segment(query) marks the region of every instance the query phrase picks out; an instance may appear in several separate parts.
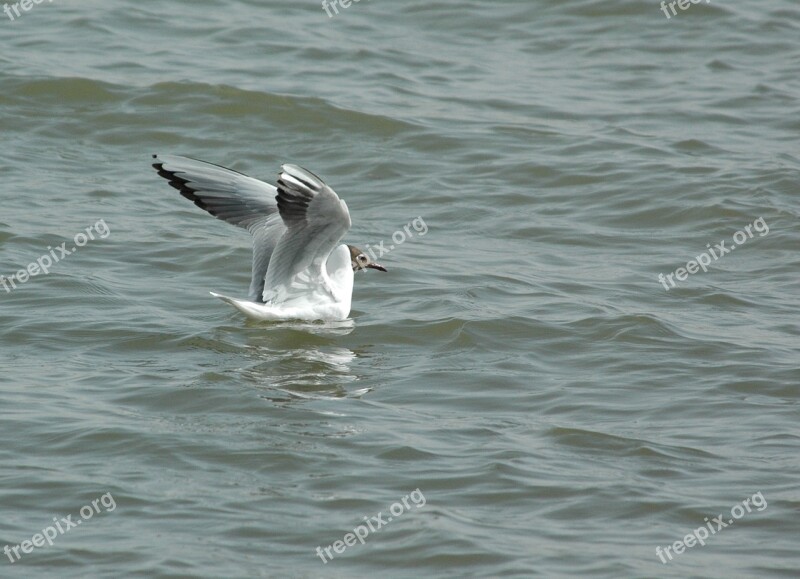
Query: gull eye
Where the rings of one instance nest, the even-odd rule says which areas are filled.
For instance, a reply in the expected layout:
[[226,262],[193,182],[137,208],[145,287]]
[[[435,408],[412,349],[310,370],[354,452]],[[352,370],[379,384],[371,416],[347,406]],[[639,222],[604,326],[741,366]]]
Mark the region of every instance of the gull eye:
[[365,263],[369,260],[367,258],[364,254],[360,254],[358,257],[359,262],[364,263]]

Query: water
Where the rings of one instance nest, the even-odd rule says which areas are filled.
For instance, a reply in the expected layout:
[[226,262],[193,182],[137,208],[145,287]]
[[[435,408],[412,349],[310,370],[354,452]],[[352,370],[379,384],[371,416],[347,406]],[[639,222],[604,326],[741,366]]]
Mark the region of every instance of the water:
[[[0,169],[0,270],[7,278],[102,222],[83,246],[10,292],[0,289],[2,472],[0,546],[18,547],[19,559],[2,554],[2,577],[577,577],[797,577],[799,565],[798,259],[799,8],[789,0],[699,2],[667,19],[656,1],[426,0],[355,2],[330,19],[317,1],[36,3],[13,22],[0,13],[0,119],[4,148]],[[427,226],[380,259],[390,272],[358,275],[350,321],[338,324],[250,323],[207,291],[244,297],[249,283],[249,238],[186,202],[149,168],[151,153],[187,154],[273,181],[282,162],[296,162],[323,176],[349,204],[354,222],[346,242],[374,247],[419,217]],[[24,553],[21,543],[70,516],[74,526]],[[747,225],[752,235],[718,260],[706,253],[724,240],[728,247]],[[673,546],[702,527],[715,530],[703,545]],[[382,519],[360,544],[344,540],[374,517]],[[702,253],[709,271],[675,274]],[[677,282],[666,291],[659,273]]]

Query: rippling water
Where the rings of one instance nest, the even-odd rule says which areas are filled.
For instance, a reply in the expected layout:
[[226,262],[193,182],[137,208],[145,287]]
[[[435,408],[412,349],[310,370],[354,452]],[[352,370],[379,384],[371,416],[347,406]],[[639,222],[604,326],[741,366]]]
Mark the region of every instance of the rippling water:
[[[800,8],[788,0],[700,2],[667,18],[655,0],[361,1],[328,18],[318,1],[96,1],[37,3],[12,21],[0,12],[0,123],[5,151],[0,164],[0,272],[7,278],[63,245],[71,254],[0,297],[2,468],[0,546],[18,547],[1,556],[3,577],[551,577],[797,577],[800,503],[798,207],[800,108]],[[350,321],[334,324],[252,324],[207,292],[245,296],[249,282],[249,238],[181,199],[148,166],[153,152],[196,156],[273,182],[282,162],[296,162],[323,176],[348,203],[354,220],[347,242],[375,247],[418,217],[427,225],[382,258],[390,273],[358,275]],[[678,269],[723,241],[738,246],[694,274]],[[384,523],[361,542],[345,546],[346,535],[380,516]],[[47,543],[35,535],[69,517],[76,524]],[[714,530],[704,546],[684,537],[705,526]],[[75,240],[102,221],[109,234]]]

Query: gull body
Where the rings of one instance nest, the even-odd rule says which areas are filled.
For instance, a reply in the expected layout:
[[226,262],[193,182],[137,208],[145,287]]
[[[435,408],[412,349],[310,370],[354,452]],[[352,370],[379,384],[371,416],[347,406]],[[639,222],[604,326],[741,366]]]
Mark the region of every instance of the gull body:
[[281,167],[277,187],[224,167],[185,157],[169,155],[154,155],[153,168],[186,198],[215,217],[249,231],[253,239],[252,279],[247,299],[238,299],[210,292],[252,319],[275,321],[288,320],[319,320],[332,321],[346,319],[350,312],[355,271],[369,268],[387,271],[356,247],[339,243],[351,226],[350,214],[344,201],[316,175],[296,165],[286,164]]

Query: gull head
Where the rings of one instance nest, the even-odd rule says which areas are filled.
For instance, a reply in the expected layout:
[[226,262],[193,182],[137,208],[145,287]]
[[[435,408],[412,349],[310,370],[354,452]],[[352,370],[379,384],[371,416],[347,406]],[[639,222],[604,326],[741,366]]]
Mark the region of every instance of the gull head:
[[352,245],[348,245],[351,257],[351,262],[354,272],[370,268],[385,272],[388,270],[379,264],[374,262],[360,249]]

